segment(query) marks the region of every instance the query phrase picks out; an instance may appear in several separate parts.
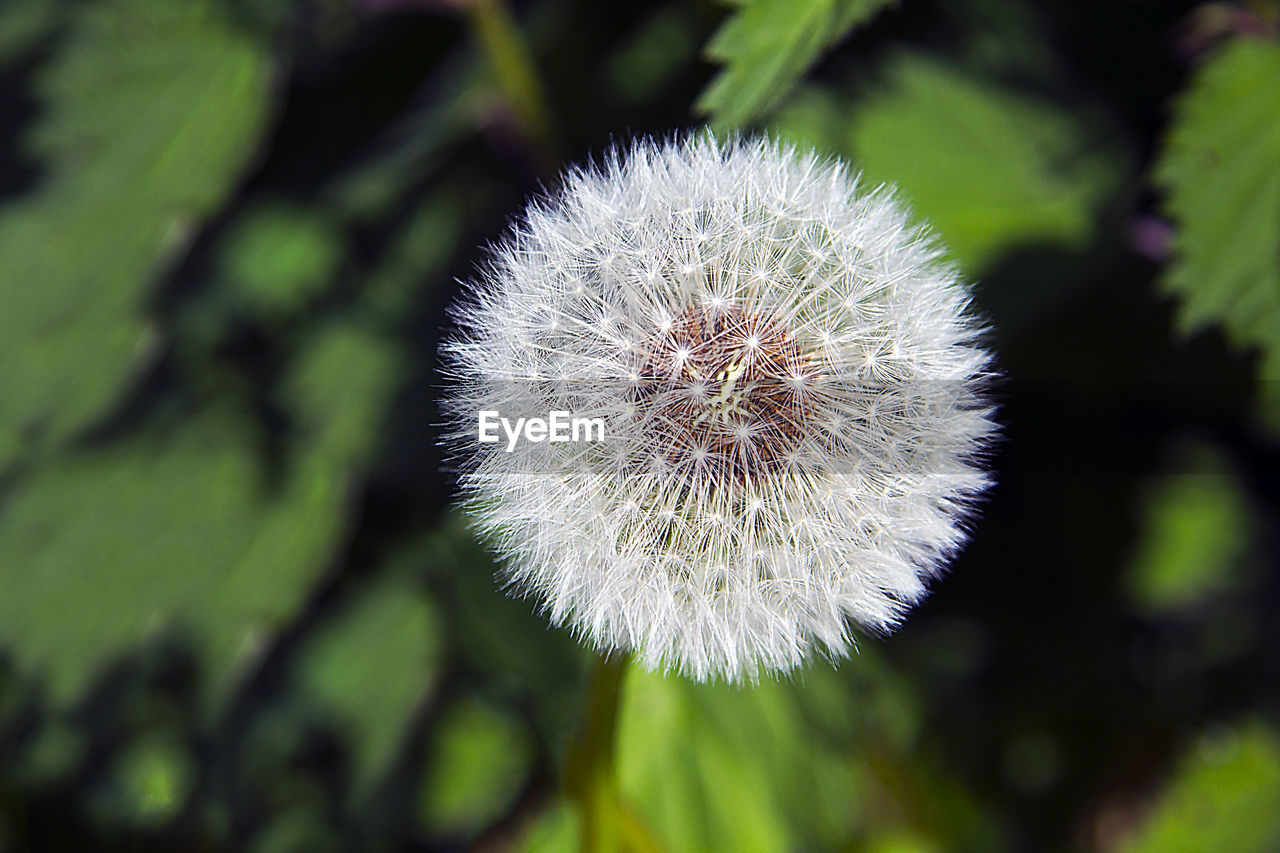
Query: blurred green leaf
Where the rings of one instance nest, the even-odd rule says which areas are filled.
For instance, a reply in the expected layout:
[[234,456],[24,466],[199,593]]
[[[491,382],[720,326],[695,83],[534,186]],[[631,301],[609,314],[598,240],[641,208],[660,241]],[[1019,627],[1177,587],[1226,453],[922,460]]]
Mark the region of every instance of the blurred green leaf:
[[51,32],[61,20],[65,10],[59,0],[8,0],[0,6],[0,67],[20,56],[33,44]]
[[875,835],[866,840],[865,853],[940,853],[947,848],[930,839],[909,832],[901,831],[892,832]]
[[578,811],[566,800],[557,799],[539,815],[537,820],[525,835],[516,849],[529,853],[576,853],[580,850],[581,824]]
[[300,688],[321,711],[335,715],[354,762],[354,790],[357,797],[367,795],[370,785],[387,770],[407,732],[407,726],[437,682],[443,650],[440,622],[431,603],[421,591],[394,575],[384,575],[349,601],[344,610],[322,623],[303,649],[299,664]]
[[1052,733],[1042,731],[1023,731],[1010,735],[1004,747],[1002,761],[1005,778],[1012,788],[1030,794],[1044,793],[1060,780],[1063,763],[1061,745]]
[[[454,57],[440,65],[432,79],[424,88],[431,94],[394,122],[381,140],[376,155],[356,168],[338,175],[326,191],[324,202],[344,222],[365,225],[376,222],[426,176],[433,174],[444,164],[452,151],[479,130],[484,117],[491,86],[483,64],[469,54]],[[456,216],[467,207],[458,199],[453,211]]]
[[338,321],[315,330],[300,353],[295,357],[291,371],[282,384],[281,399],[296,420],[296,441],[304,453],[333,466],[339,471],[350,472],[360,466],[376,447],[381,436],[379,428],[392,395],[404,377],[404,355],[399,344],[352,322]]
[[329,826],[319,821],[313,809],[299,806],[289,811],[275,820],[263,831],[258,834],[248,848],[249,853],[327,853],[346,849],[337,833]]
[[[272,837],[283,839],[332,835],[332,823],[339,809],[371,814],[372,799],[361,802],[343,801],[341,794],[352,792],[343,783],[351,778],[331,771],[348,769],[339,741],[334,708],[313,704],[314,698],[300,690],[292,668],[285,690],[254,714],[246,727],[236,733],[220,757],[224,765],[234,762],[237,786],[261,815],[273,815],[269,826],[263,828],[263,845],[270,848]],[[306,846],[292,846],[284,849],[313,849]],[[326,849],[324,845],[316,844],[316,849]],[[325,763],[317,759],[323,754]]]
[[603,70],[605,79],[615,97],[623,103],[632,104],[660,96],[662,91],[695,56],[697,51],[695,10],[692,6],[680,4],[657,9],[610,55]]
[[73,32],[49,67],[42,69],[38,90],[43,110],[29,142],[47,172],[36,192],[0,208],[0,349],[0,471],[23,446],[65,438],[106,409],[153,349],[142,305],[153,283],[183,248],[202,219],[216,209],[248,162],[264,129],[269,105],[271,62],[258,43],[233,27],[221,5],[203,0],[103,0],[79,15]]
[[1280,777],[1280,738],[1272,728],[1259,724],[1248,724],[1236,730],[1218,726],[1205,733],[1196,749],[1184,759],[1175,777],[1170,781],[1150,819],[1133,840],[1121,848],[1126,853],[1199,853],[1203,851],[1230,851],[1234,853],[1266,853],[1280,847]]
[[448,601],[447,613],[460,660],[489,681],[492,688],[528,705],[541,736],[556,756],[561,754],[580,715],[591,652],[576,641],[570,632],[553,628],[530,600],[511,597],[505,592],[492,555],[479,544],[460,516],[450,513],[426,542],[422,560],[443,598]]
[[1280,44],[1243,37],[1232,42],[1207,62],[1178,102],[1163,154],[1155,168],[1156,181],[1167,192],[1166,209],[1177,225],[1173,243],[1174,259],[1162,280],[1165,288],[1180,299],[1180,326],[1189,331],[1220,323],[1239,346],[1263,348],[1262,376],[1270,423],[1280,428],[1280,86]]
[[755,850],[846,849],[861,838],[906,837],[957,849],[991,849],[995,843],[993,830],[970,791],[938,770],[918,742],[919,698],[868,649],[846,664],[847,672],[816,664],[786,683],[769,680],[751,688],[698,684],[685,679],[648,674],[634,667],[629,674],[619,726],[618,767],[623,795],[669,849],[746,849]]
[[737,8],[713,36],[706,48],[706,53],[726,66],[703,92],[695,107],[696,112],[712,115],[714,126],[722,130],[740,129],[769,112],[823,54],[837,44],[856,26],[869,21],[892,0],[728,0]]
[[455,186],[430,196],[414,208],[407,220],[394,236],[379,265],[363,282],[362,305],[378,320],[394,324],[402,321],[426,283],[443,287],[442,272],[458,248],[466,219],[458,212],[465,207],[465,195]]
[[179,813],[195,782],[195,759],[185,744],[175,738],[159,734],[149,734],[130,744],[115,758],[104,790],[98,793],[97,808],[109,819],[122,820],[134,825],[149,827],[163,825]]
[[235,302],[256,316],[275,317],[296,311],[321,292],[330,281],[343,257],[343,237],[339,230],[320,211],[281,202],[259,204],[238,218],[221,249],[219,278]]
[[1131,592],[1144,609],[1157,612],[1177,611],[1196,604],[1213,594],[1238,584],[1242,560],[1248,552],[1253,533],[1248,500],[1239,480],[1216,454],[1200,449],[1199,458],[1179,459],[1179,471],[1166,475],[1151,486],[1145,507],[1140,545],[1132,561],[1129,578]]
[[453,706],[437,725],[431,770],[424,793],[423,820],[431,836],[458,836],[473,837],[508,810],[527,779],[533,760],[533,747],[528,730],[517,720],[476,701],[465,701]]
[[853,756],[817,739],[806,721],[794,687],[769,682],[750,689],[695,684],[685,679],[664,677],[633,668],[627,679],[619,726],[618,765],[622,790],[661,840],[672,850],[790,850],[820,841],[826,846],[851,838],[859,807],[860,775]]
[[850,100],[831,90],[808,87],[778,116],[778,129],[792,141],[846,157],[871,184],[896,183],[919,216],[927,219],[971,275],[981,271],[1002,251],[1024,244],[1047,243],[1070,247],[1086,244],[1094,234],[1099,210],[1123,176],[1123,156],[1110,145],[1101,145],[1078,115],[1048,101],[1036,99],[919,54],[902,53],[886,64],[882,83],[861,98]]
[[81,765],[88,752],[89,745],[87,735],[65,719],[54,718],[46,721],[22,756],[21,761],[12,765],[30,785],[36,786],[52,784],[66,779]]
[[375,425],[398,378],[397,356],[383,340],[353,328],[331,327],[317,334],[297,357],[280,394],[296,417],[298,451],[282,484],[267,483],[251,437],[240,419],[210,411],[166,435],[142,435],[113,446],[85,450],[59,458],[10,497],[0,518],[0,640],[23,669],[42,675],[55,701],[64,702],[83,690],[85,681],[101,664],[169,624],[193,633],[207,671],[206,688],[214,699],[223,695],[238,662],[250,661],[264,641],[296,612],[345,535],[350,487],[360,459],[378,438]]

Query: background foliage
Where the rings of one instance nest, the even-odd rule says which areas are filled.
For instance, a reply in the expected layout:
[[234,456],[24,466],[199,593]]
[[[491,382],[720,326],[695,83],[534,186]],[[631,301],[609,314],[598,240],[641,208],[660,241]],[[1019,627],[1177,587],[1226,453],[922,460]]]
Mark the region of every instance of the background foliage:
[[[613,4],[576,0],[7,0],[0,8],[0,792],[0,850],[171,849],[210,850],[577,849],[593,813],[630,849],[1264,851],[1280,848],[1280,548],[1280,11],[1274,2],[749,0]],[[873,181],[892,181],[939,232],[972,280],[1004,373],[997,489],[955,569],[894,638],[864,638],[858,658],[748,690],[629,673],[598,775],[568,765],[589,699],[590,655],[496,585],[493,562],[448,507],[453,484],[436,451],[437,343],[459,284],[531,191],[630,135],[693,129],[705,120],[723,132],[764,130],[852,161]]]

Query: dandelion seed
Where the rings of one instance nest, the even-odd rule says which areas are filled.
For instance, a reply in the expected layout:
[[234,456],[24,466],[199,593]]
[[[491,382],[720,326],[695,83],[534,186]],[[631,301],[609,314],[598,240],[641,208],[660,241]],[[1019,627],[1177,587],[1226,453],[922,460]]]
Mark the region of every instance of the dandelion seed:
[[[735,682],[793,669],[815,653],[844,657],[853,643],[853,624],[878,632],[893,629],[963,543],[974,500],[989,483],[979,461],[995,429],[981,387],[991,358],[978,343],[979,326],[966,312],[969,289],[886,189],[865,191],[845,167],[765,141],[727,143],[693,139],[663,144],[643,142],[611,155],[603,169],[571,172],[557,197],[532,205],[456,313],[461,329],[447,345],[453,382],[449,403],[468,507],[505,559],[511,585],[601,650],[630,649],[646,667]],[[547,441],[504,448],[476,443],[475,414],[483,409],[523,418],[572,402],[575,415],[603,418],[609,447]]]

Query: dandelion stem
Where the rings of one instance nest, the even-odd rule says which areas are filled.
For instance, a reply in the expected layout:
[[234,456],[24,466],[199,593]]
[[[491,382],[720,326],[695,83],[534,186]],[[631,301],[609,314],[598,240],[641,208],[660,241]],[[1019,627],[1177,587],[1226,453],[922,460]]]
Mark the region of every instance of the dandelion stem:
[[549,112],[541,83],[529,49],[505,0],[468,0],[464,6],[479,46],[494,74],[498,84],[529,141],[537,147],[541,156],[553,162],[555,148]]
[[583,817],[582,850],[586,853],[618,853],[625,850],[652,853],[660,849],[643,823],[622,801],[616,774],[616,749],[621,690],[631,657],[626,653],[597,657],[589,690],[582,728],[569,749],[566,771],[566,787],[570,796],[576,801]]

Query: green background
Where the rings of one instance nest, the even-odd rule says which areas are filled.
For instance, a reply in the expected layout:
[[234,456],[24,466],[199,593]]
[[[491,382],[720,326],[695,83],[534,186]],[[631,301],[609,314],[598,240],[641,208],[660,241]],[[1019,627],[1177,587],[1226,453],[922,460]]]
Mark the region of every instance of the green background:
[[[1280,841],[1280,84],[1280,10],[1274,2],[1166,3],[1149,0],[747,0],[634,4],[570,0],[6,0],[0,7],[0,850],[576,850],[587,819],[627,849],[900,853],[949,850],[1272,851]],[[493,561],[450,507],[454,481],[437,448],[441,378],[436,353],[450,302],[529,195],[554,188],[558,172],[639,135],[693,131],[707,122],[719,132],[764,132],[849,160],[872,182],[891,181],[943,239],[970,280],[1002,372],[996,480],[968,548],[894,637],[861,637],[856,657],[741,689],[628,672],[600,776],[575,776],[593,655],[499,586]]]

